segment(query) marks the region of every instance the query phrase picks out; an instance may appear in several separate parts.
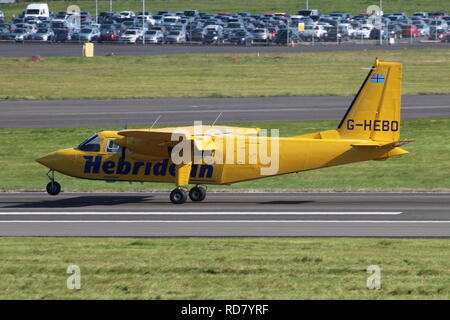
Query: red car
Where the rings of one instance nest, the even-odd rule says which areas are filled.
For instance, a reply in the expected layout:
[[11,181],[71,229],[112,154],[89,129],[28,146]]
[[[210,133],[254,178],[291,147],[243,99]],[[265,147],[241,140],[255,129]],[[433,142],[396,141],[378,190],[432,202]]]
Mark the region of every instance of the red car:
[[402,29],[402,36],[405,37],[419,37],[420,35],[420,30],[418,29],[413,25],[405,25],[401,27]]
[[445,33],[441,33],[439,36],[440,41],[441,39],[441,42],[445,42],[449,43],[450,41],[450,32],[443,32]]
[[268,27],[269,37],[270,40],[274,40],[277,32],[278,32],[278,28],[276,27]]

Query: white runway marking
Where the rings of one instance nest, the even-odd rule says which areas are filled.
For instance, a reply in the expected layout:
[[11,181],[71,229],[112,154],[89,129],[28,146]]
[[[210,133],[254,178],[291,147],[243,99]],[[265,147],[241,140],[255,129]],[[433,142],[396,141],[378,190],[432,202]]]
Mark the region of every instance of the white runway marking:
[[0,217],[3,215],[18,215],[16,216],[25,215],[73,215],[112,215],[110,216],[119,215],[150,215],[148,216],[157,215],[226,215],[287,215],[291,216],[316,215],[398,215],[403,213],[401,212],[322,212],[276,212],[278,211],[270,212],[230,212],[226,211],[220,212],[215,211],[213,212],[162,212],[164,211],[156,212],[83,212],[58,212],[50,211],[48,212],[0,212]]
[[347,221],[343,220],[7,220],[5,221],[0,221],[0,223],[319,223],[362,224],[366,223],[369,224],[441,224],[445,223],[446,224],[450,223],[449,220],[438,221],[436,220],[426,221],[414,220],[410,221],[394,220],[382,220],[378,221],[374,220],[351,220]]

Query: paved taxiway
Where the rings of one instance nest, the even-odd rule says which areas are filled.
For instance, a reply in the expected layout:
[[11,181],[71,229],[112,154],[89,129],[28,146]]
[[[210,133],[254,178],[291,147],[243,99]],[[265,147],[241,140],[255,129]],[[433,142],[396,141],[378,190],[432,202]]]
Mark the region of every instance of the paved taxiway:
[[[206,123],[212,123],[220,112],[224,112],[217,123],[236,122],[278,121],[329,120],[340,120],[354,97],[330,96],[301,96],[299,97],[214,98],[187,98],[103,100],[21,101],[0,101],[0,127],[6,128],[87,127],[101,127],[130,125],[151,125],[160,116],[158,125],[187,124],[193,124],[193,120],[200,120]],[[450,95],[404,95],[402,99],[402,118],[450,118]]]
[[[342,43],[340,46],[335,43],[324,43],[313,45],[306,44],[293,47],[283,46],[243,46],[225,45],[217,46],[199,45],[195,44],[191,45],[148,45],[142,46],[141,44],[131,45],[112,43],[95,44],[95,56],[103,56],[112,53],[119,55],[134,55],[177,54],[213,54],[222,53],[226,54],[245,53],[278,53],[301,52],[322,52],[345,51],[368,50],[392,50],[415,49],[428,49],[432,48],[441,49],[448,49],[450,45],[446,43],[420,42],[416,42],[412,44],[407,42],[394,45],[384,45],[380,46],[377,41],[367,41],[364,43]],[[56,43],[58,44],[33,42],[19,43],[0,41],[0,57],[29,57],[34,55],[47,56],[81,56],[82,52],[82,43]]]
[[34,193],[0,193],[0,236],[60,236],[145,237],[186,237],[195,236],[216,237],[239,236],[274,236],[371,237],[450,237],[450,193],[217,193],[209,192],[205,202],[199,203],[188,202],[183,205],[174,205],[169,202],[167,192],[147,193],[64,193],[55,197],[36,192]]

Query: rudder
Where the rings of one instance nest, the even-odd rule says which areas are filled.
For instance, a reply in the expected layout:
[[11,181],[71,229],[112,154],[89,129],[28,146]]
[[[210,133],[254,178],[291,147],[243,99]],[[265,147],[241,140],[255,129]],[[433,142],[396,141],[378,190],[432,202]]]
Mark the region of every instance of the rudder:
[[400,134],[400,117],[401,95],[402,69],[402,64],[393,62],[381,62],[377,59],[366,78],[338,127],[338,132],[343,139],[355,139],[381,141],[398,141]]

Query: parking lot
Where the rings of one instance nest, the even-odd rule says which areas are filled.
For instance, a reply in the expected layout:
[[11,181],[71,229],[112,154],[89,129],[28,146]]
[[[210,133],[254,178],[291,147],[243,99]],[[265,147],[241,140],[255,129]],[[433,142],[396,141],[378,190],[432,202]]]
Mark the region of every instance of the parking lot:
[[187,10],[178,12],[160,11],[156,13],[127,11],[115,12],[100,12],[96,15],[89,12],[73,12],[61,11],[54,14],[46,4],[32,4],[27,7],[20,16],[9,21],[0,13],[0,40],[4,42],[15,42],[76,43],[91,42],[121,44],[161,44],[225,46],[256,46],[260,47],[309,45],[314,46],[350,44],[355,45],[376,45],[414,44],[426,42],[450,42],[449,30],[450,18],[447,12],[417,12],[410,16],[401,12],[384,14],[379,16],[366,14],[354,15],[338,12],[323,15],[316,10],[299,10],[295,14],[281,13],[253,14],[249,12],[232,13],[228,12],[208,13],[195,10]]

